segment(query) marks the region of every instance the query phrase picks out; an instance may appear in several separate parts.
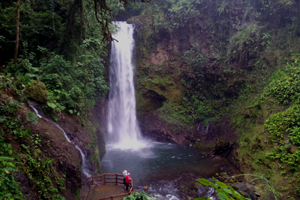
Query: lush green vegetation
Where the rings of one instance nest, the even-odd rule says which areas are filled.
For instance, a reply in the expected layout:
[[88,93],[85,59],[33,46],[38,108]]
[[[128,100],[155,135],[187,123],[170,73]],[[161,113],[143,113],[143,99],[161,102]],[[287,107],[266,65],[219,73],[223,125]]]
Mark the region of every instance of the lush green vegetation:
[[[235,187],[233,183],[225,183],[217,180],[216,178],[212,177],[212,182],[209,181],[203,178],[200,178],[196,180],[205,186],[209,186],[213,188],[215,197],[217,197],[222,200],[228,200],[235,199],[246,200],[250,198],[246,198],[233,188],[234,187]],[[273,198],[277,200],[277,199],[283,196],[280,192],[279,193],[265,176],[264,174],[242,174],[233,176],[231,178],[244,177],[252,178],[250,179],[252,183],[254,182],[261,187],[264,187],[268,190],[267,195],[261,198],[266,199]],[[210,198],[200,197],[195,199],[196,200],[203,200],[208,199]]]
[[[19,183],[14,180],[14,173],[16,172],[25,173],[30,178],[33,189],[36,193],[35,195],[40,199],[64,199],[59,192],[64,192],[65,188],[65,180],[63,177],[59,177],[54,168],[53,161],[55,160],[43,156],[41,151],[42,139],[39,134],[31,134],[29,124],[32,123],[37,124],[37,117],[34,113],[28,112],[25,125],[22,118],[20,115],[20,107],[24,105],[24,104],[17,100],[5,100],[1,98],[0,105],[0,145],[1,149],[0,154],[0,170],[1,182],[0,186],[1,190],[0,197],[2,199],[27,199],[21,192],[19,185]],[[18,142],[22,150],[13,149],[11,144],[7,140]],[[52,178],[48,175],[52,173]]]
[[[244,110],[240,110],[237,106],[232,115],[232,121],[242,134],[239,142],[240,146],[238,150],[240,159],[247,156],[248,158],[242,166],[243,172],[252,172],[254,171],[266,174],[266,176],[278,191],[279,189],[286,197],[293,198],[298,195],[299,175],[298,171],[299,167],[299,124],[299,88],[298,84],[299,74],[299,54],[294,54],[285,67],[277,71],[273,74],[263,92],[254,99],[247,101],[243,101],[246,106]],[[248,169],[250,165],[253,170]],[[265,191],[261,187],[260,190]]]
[[[127,3],[133,12],[140,13],[143,4],[134,5],[131,0],[95,1],[90,0],[86,1],[78,0],[24,1],[0,0],[0,88],[1,92],[0,105],[0,199],[28,199],[20,192],[25,189],[15,179],[24,176],[29,182],[31,195],[38,199],[64,199],[66,189],[70,183],[67,179],[69,172],[62,160],[58,165],[56,158],[64,155],[53,155],[44,148],[50,148],[51,144],[50,140],[44,141],[43,135],[50,133],[36,134],[31,134],[29,124],[37,122],[34,114],[29,113],[27,118],[23,119],[20,114],[24,108],[27,100],[33,100],[41,104],[45,114],[57,120],[62,111],[69,115],[76,115],[81,117],[83,126],[87,129],[92,126],[86,125],[89,121],[84,119],[87,115],[89,110],[93,108],[98,99],[106,96],[108,91],[107,72],[105,65],[108,60],[108,42],[112,39],[111,34],[114,28],[109,25],[112,15],[119,16]],[[97,149],[92,155],[90,159],[100,169],[98,146],[91,142],[90,147]],[[92,127],[89,131],[94,137],[97,142],[96,128]],[[79,184],[80,180],[70,180]],[[100,148],[104,154],[105,147]],[[15,102],[12,98],[16,98]]]
[[[55,111],[65,110],[71,114],[76,113],[78,115],[86,110],[91,109],[99,97],[105,96],[108,88],[105,78],[104,64],[106,57],[106,48],[105,43],[101,42],[101,30],[92,12],[93,8],[89,2],[76,2],[68,1],[61,3],[54,1],[46,1],[31,3],[26,1],[21,3],[21,18],[20,33],[21,37],[18,63],[15,64],[7,59],[12,58],[12,52],[16,30],[13,22],[16,17],[16,13],[12,12],[16,4],[7,2],[0,4],[1,15],[0,22],[0,28],[3,29],[0,52],[2,64],[8,63],[3,71],[6,75],[17,78],[19,87],[25,87],[33,81],[38,80],[42,81],[45,85],[48,93],[42,102],[35,98],[32,90],[26,94],[43,104],[48,99],[47,105],[45,109],[52,109]],[[69,15],[65,14],[69,9]]]
[[[244,200],[249,200],[249,199],[244,197],[236,191],[230,186],[224,183],[217,180],[217,179],[213,177],[212,180],[213,178],[214,183],[211,182],[203,178],[196,179],[202,184],[202,185],[207,186],[214,188],[216,196],[221,200],[231,200],[235,199]],[[195,199],[196,200],[206,200],[211,198],[200,197]]]
[[123,200],[154,200],[155,198],[151,196],[146,194],[147,193],[141,192],[134,192],[133,194],[123,198]]
[[[299,6],[299,2],[285,1],[227,1],[223,0],[213,1],[193,1],[181,0],[177,1],[166,0],[162,1],[156,1],[135,20],[136,22],[143,21],[143,30],[139,37],[139,77],[171,76],[176,80],[179,74],[181,90],[181,101],[173,102],[173,96],[166,101],[176,104],[183,116],[186,116],[185,121],[189,123],[214,121],[226,113],[226,108],[239,96],[253,90],[253,82],[260,80],[260,84],[266,85],[265,77],[278,68],[278,58],[287,56],[290,49],[297,50],[299,31],[299,11],[295,8]],[[161,70],[169,73],[153,72],[153,70],[159,67],[145,64],[148,55],[156,48],[156,44],[163,44],[168,45],[166,41],[179,38],[187,43],[176,44],[169,56],[172,55],[171,59],[160,65]],[[158,82],[157,87],[160,87]]]

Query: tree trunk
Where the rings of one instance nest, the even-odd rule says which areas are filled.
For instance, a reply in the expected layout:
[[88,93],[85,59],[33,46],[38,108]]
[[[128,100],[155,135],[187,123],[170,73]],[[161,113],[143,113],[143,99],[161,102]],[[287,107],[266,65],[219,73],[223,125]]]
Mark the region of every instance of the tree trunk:
[[16,38],[15,49],[14,58],[14,62],[12,63],[16,64],[17,62],[18,51],[19,41],[19,29],[20,13],[20,0],[17,0],[17,13],[16,28]]

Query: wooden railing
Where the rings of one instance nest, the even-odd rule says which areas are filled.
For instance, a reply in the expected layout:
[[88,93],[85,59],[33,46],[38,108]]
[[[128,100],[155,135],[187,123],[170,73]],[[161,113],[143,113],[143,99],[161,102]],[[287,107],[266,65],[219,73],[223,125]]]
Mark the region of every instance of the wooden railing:
[[[94,176],[87,178],[88,183],[91,183],[91,185],[109,185],[113,184],[118,185],[123,185],[123,175],[121,174],[100,174],[102,175]],[[109,200],[107,199],[113,200],[114,198],[121,197],[125,197],[132,194],[134,192],[133,189],[133,182],[131,179],[131,182],[129,186],[129,191],[126,193],[124,193],[108,197],[99,198],[98,200]]]

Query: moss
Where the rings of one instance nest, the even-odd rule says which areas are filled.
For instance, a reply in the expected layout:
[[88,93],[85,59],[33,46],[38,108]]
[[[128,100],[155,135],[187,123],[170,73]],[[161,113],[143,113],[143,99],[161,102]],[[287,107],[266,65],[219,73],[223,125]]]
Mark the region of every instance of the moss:
[[82,124],[84,125],[84,129],[89,133],[92,135],[96,142],[98,138],[97,134],[97,130],[96,126],[93,125],[88,119],[84,118],[83,120],[82,118]]
[[95,145],[95,143],[93,142],[91,142],[89,143],[88,144],[89,147],[94,147]]
[[36,101],[44,104],[45,103],[47,102],[48,98],[48,93],[46,88],[44,84],[40,81],[34,81],[30,83],[29,83],[26,87],[24,91],[25,95],[26,95]]
[[193,146],[193,147],[203,150],[207,151],[211,151],[215,148],[216,144],[210,144],[206,145],[201,142],[196,142]]
[[76,192],[75,196],[76,194],[75,199],[76,200],[80,200],[80,195],[81,191],[80,187]]
[[[91,142],[87,144],[89,147],[93,148],[92,154],[91,155],[88,159],[89,161],[93,163],[96,167],[95,173],[100,174],[101,172],[101,163],[100,158],[104,156],[105,152],[105,148],[104,135],[100,127],[99,128],[99,124],[94,125],[92,122],[85,118],[81,120],[84,126],[84,128],[88,133],[92,135],[95,141],[98,141],[99,137],[103,139],[103,142],[99,144],[99,142],[95,143],[96,142]],[[100,137],[98,134],[100,129]],[[98,130],[97,128],[98,125]],[[101,146],[98,146],[99,145]]]
[[95,173],[100,174],[101,172],[101,164],[99,152],[98,148],[95,148],[92,154],[89,159],[93,164],[97,166],[96,171],[95,169]]
[[[290,161],[285,160],[291,157],[296,158],[297,154],[297,146],[292,146],[286,143],[288,139],[292,141],[287,134],[288,127],[284,127],[298,119],[295,117],[289,118],[290,115],[295,115],[298,113],[298,109],[294,109],[294,106],[281,104],[271,95],[265,94],[270,90],[266,90],[253,101],[253,100],[246,103],[242,106],[235,105],[232,114],[232,122],[237,129],[242,133],[238,141],[239,148],[237,150],[240,167],[244,174],[248,174],[257,173],[264,174],[269,180],[276,190],[279,190],[285,196],[292,195],[293,197],[296,192],[296,185],[300,184],[297,174],[293,168],[296,166]],[[263,196],[268,193],[268,188],[262,183],[258,183],[256,186],[256,190],[262,193]],[[278,87],[281,85],[278,84],[273,87]],[[277,77],[275,81],[279,81]]]

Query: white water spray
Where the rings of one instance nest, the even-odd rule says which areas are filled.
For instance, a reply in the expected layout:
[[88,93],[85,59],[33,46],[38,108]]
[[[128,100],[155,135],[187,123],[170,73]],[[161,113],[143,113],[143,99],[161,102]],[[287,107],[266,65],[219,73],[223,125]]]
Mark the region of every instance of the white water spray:
[[69,138],[63,129],[57,124],[53,122],[51,122],[61,130],[63,131],[61,132],[63,132],[65,137],[68,142],[73,144],[75,143],[71,142],[70,138]]
[[208,133],[209,128],[209,124],[208,124],[206,129],[206,133]]
[[[40,118],[42,118],[42,117],[35,108],[31,105],[30,106],[34,111],[36,115]],[[45,119],[48,121],[46,118]]]
[[134,66],[132,61],[134,45],[133,32],[133,25],[122,22],[114,22],[119,27],[119,31],[112,36],[119,42],[112,41],[110,61],[111,59],[110,74],[110,89],[108,109],[108,146],[112,146],[116,148],[125,149],[138,149],[146,146],[146,142],[142,138],[140,128],[139,128],[136,116],[136,104],[134,84]]
[[68,142],[73,144],[74,145],[75,145],[75,148],[80,152],[82,159],[82,171],[83,173],[86,177],[90,177],[90,175],[87,170],[86,167],[86,161],[85,156],[81,149],[70,140],[70,139],[67,135],[65,131],[57,124],[43,117],[39,114],[37,110],[34,106],[30,105],[30,106],[34,111],[36,115],[40,118],[44,118],[45,120],[50,122],[60,129],[64,134],[65,137]]

